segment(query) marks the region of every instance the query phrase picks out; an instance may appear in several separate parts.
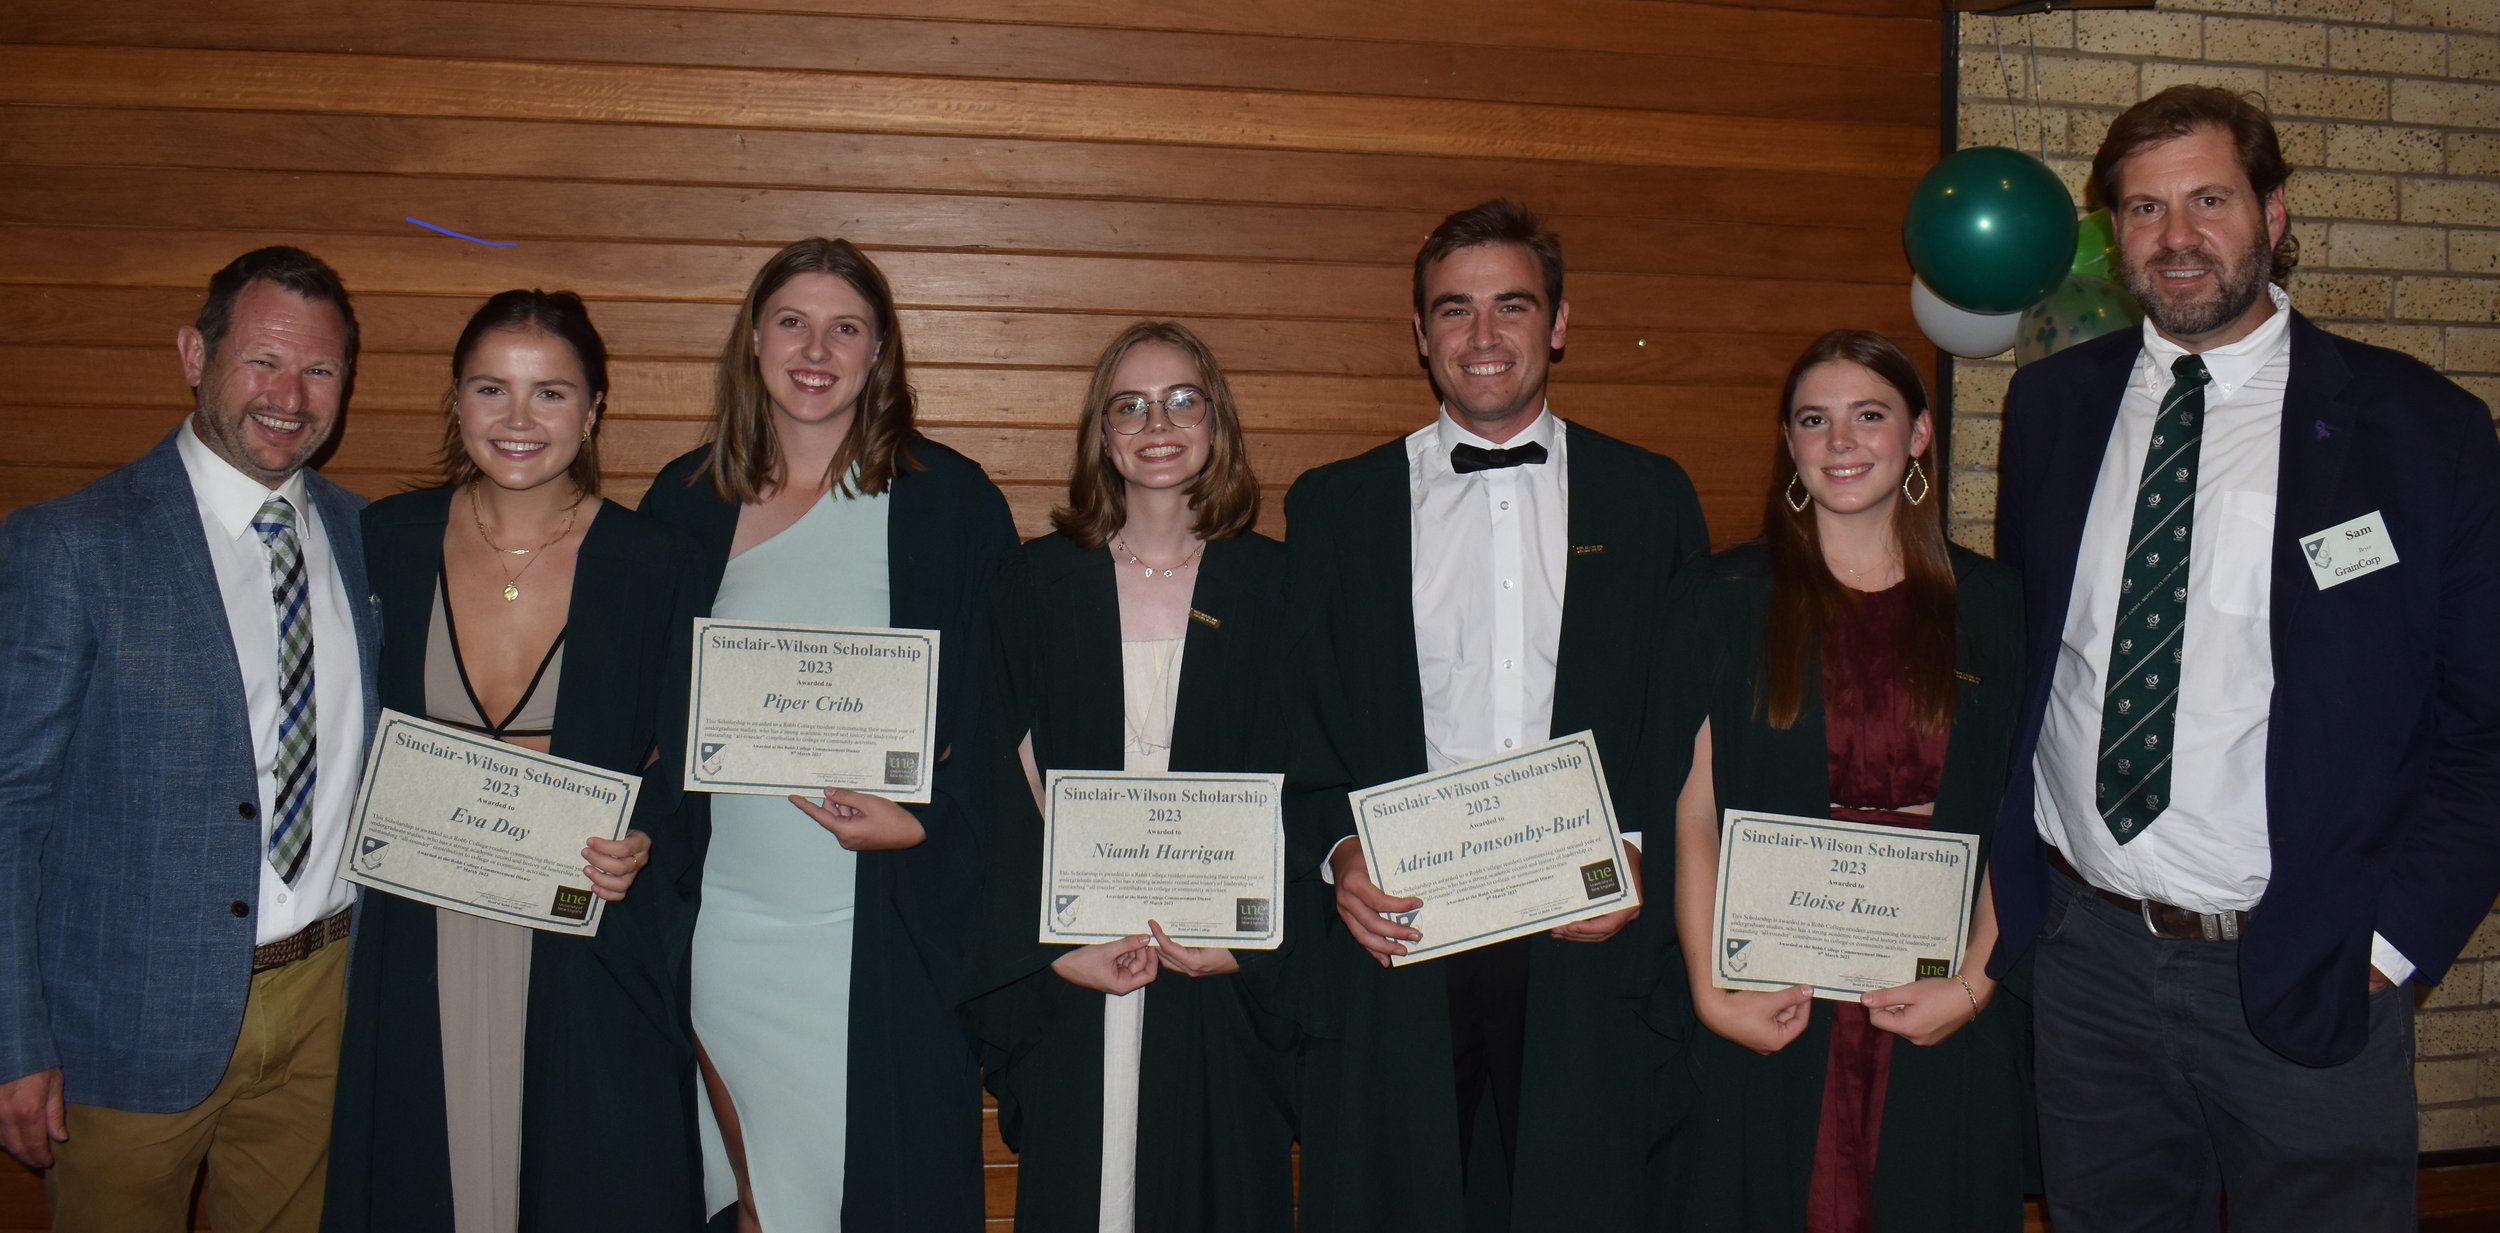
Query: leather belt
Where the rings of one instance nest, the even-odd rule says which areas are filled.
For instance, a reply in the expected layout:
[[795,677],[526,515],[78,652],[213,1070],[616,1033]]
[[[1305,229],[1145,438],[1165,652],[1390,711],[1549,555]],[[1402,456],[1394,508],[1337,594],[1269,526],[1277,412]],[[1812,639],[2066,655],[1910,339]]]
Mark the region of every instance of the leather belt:
[[314,922],[295,934],[278,941],[255,947],[251,971],[255,975],[310,956],[331,943],[345,939],[349,934],[352,912],[352,906],[322,920]]
[[2044,844],[2049,865],[2105,901],[2139,916],[2153,935],[2167,939],[2214,942],[2236,942],[2241,939],[2245,925],[2245,913],[2237,910],[2214,913],[2203,913],[2176,905],[2125,896],[2094,885],[2077,871],[2057,847]]

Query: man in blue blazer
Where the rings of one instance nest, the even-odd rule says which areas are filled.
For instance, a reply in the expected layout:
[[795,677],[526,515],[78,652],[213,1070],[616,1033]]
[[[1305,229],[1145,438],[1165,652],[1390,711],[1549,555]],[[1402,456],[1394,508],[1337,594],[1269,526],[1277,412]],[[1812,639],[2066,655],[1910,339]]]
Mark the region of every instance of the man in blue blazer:
[[176,336],[196,410],[148,454],[72,495],[19,510],[0,525],[0,917],[0,1148],[45,1174],[55,1230],[169,1229],[183,1224],[199,1165],[213,1156],[205,1204],[218,1229],[313,1230],[318,1222],[337,1055],[350,891],[336,876],[373,711],[377,633],[358,536],[358,498],[303,468],[334,430],[356,358],[356,327],[346,292],[328,266],[296,248],[268,248],[243,255],[213,277],[199,319]]
[[2179,86],[2140,103],[2116,120],[2092,167],[2093,192],[2114,213],[2124,274],[2148,315],[2143,330],[2100,338],[2021,369],[2004,416],[1998,552],[2025,575],[2030,680],[1992,867],[2002,938],[1990,969],[2001,975],[2030,947],[2036,956],[2038,1085],[2047,1194],[2059,1232],[2217,1229],[2225,1192],[2233,1228],[2414,1229],[2417,1123],[2411,1077],[2411,991],[2440,978],[2500,893],[2500,444],[2485,406],[2413,358],[2328,334],[2294,312],[2277,282],[2294,260],[2281,188],[2288,171],[2265,113],[2226,90]]

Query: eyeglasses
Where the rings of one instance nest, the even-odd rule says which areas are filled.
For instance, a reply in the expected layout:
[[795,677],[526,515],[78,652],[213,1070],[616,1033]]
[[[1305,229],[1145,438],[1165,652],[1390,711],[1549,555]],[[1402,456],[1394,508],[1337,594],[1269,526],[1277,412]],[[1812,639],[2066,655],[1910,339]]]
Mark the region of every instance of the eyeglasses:
[[1193,387],[1179,387],[1169,391],[1164,399],[1157,400],[1135,395],[1125,395],[1112,399],[1105,411],[1107,423],[1113,432],[1123,435],[1137,435],[1148,426],[1151,408],[1161,407],[1167,423],[1178,429],[1194,428],[1205,419],[1209,400],[1205,393]]

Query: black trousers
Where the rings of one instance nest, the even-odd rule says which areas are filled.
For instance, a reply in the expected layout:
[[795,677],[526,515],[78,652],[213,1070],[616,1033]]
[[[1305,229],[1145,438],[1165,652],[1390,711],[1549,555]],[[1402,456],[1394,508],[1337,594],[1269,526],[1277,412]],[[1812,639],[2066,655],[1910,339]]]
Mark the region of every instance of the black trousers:
[[1471,1170],[1474,1132],[1481,1098],[1491,1092],[1507,1177],[1516,1167],[1530,938],[1522,937],[1454,955],[1443,960],[1452,1040],[1462,1171]]

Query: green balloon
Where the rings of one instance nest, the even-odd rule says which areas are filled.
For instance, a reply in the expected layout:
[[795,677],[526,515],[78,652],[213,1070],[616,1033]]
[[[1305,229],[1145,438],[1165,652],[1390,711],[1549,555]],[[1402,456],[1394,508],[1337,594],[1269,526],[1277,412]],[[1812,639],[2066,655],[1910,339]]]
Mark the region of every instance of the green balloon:
[[1939,161],[1916,185],[1904,221],[1904,243],[1911,266],[1938,296],[1968,311],[1996,314],[2018,312],[2054,290],[2069,271],[2076,246],[2077,224],[2072,196],[2050,168],[2030,156],[2005,147],[1977,147],[1956,152]]
[[2108,279],[2074,274],[2047,296],[2023,311],[2017,326],[2014,345],[2017,365],[2029,363],[2089,339],[2138,325],[2143,318],[2139,304],[2124,287]]
[[2100,278],[2113,278],[2119,273],[2116,263],[2117,252],[2113,221],[2107,209],[2103,207],[2085,215],[2079,223],[2074,257],[2069,274]]

